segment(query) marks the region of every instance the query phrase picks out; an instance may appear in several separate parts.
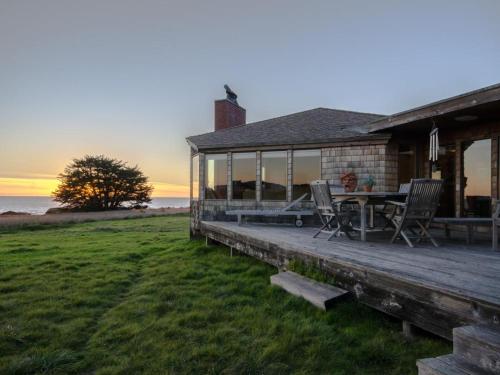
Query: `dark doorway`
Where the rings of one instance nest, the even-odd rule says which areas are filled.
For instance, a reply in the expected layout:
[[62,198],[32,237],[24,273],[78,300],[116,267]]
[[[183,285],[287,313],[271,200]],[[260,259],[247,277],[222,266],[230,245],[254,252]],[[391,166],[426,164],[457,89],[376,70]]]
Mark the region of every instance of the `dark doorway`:
[[432,179],[443,179],[443,192],[440,201],[440,205],[436,214],[439,217],[455,217],[455,183],[456,165],[455,161],[456,155],[456,148],[454,144],[449,145],[441,145],[439,149],[438,160],[434,166],[431,166],[432,170]]
[[414,145],[404,144],[399,144],[398,161],[398,184],[410,183],[411,179],[417,177],[416,170],[416,149]]

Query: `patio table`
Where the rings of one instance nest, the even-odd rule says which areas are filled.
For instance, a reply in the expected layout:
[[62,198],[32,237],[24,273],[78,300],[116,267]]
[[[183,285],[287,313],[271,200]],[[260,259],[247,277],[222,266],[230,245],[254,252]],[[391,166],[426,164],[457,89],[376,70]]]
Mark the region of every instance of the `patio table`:
[[[337,202],[353,201],[359,204],[360,208],[360,233],[361,241],[366,241],[366,234],[368,230],[374,230],[373,205],[380,204],[384,204],[386,200],[403,200],[407,195],[407,193],[395,192],[368,192],[360,191],[358,192],[332,192],[331,195],[335,200]],[[370,215],[370,228],[367,227],[366,216],[366,207],[367,205],[371,206]]]

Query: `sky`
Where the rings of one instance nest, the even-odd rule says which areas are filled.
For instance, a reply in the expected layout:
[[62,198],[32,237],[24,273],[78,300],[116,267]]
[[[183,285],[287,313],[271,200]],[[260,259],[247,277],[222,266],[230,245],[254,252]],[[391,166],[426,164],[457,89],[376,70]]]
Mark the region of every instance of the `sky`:
[[247,123],[317,107],[326,107],[389,114],[478,88],[500,82],[500,1],[439,1],[360,1],[249,1],[87,0],[76,1],[0,0],[0,195],[49,195],[57,183],[56,177],[72,159],[89,154],[103,154],[139,166],[155,186],[155,196],[187,196],[189,191],[189,149],[184,137],[213,130],[213,100],[226,97],[223,86],[226,82],[238,95],[238,102],[247,109]]

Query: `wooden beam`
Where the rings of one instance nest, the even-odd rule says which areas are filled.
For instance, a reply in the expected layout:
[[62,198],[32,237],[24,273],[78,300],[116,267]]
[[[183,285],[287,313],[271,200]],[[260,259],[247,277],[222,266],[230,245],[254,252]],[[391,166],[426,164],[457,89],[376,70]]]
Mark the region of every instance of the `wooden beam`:
[[406,111],[402,112],[383,118],[372,123],[369,127],[369,132],[374,132],[395,127],[401,125],[410,123],[438,116],[457,111],[475,107],[484,104],[500,100],[500,84],[491,86],[432,103]]

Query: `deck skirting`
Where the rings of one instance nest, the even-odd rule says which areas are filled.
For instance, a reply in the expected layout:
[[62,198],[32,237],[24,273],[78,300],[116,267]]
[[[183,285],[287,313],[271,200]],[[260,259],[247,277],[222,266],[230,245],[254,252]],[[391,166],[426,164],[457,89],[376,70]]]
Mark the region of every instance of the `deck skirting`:
[[[498,324],[500,316],[500,303],[482,298],[460,293],[460,291],[428,280],[420,280],[412,274],[406,276],[400,272],[392,272],[365,264],[361,261],[349,260],[342,256],[329,255],[311,250],[311,247],[303,246],[292,239],[288,242],[282,238],[276,238],[254,235],[233,225],[214,222],[201,222],[201,233],[206,237],[270,264],[280,269],[287,269],[288,262],[295,260],[317,267],[335,280],[336,286],[349,291],[362,303],[392,316],[398,318],[439,336],[451,340],[453,328],[469,324],[481,323]],[[342,246],[341,242],[337,245],[332,240],[327,246]]]

